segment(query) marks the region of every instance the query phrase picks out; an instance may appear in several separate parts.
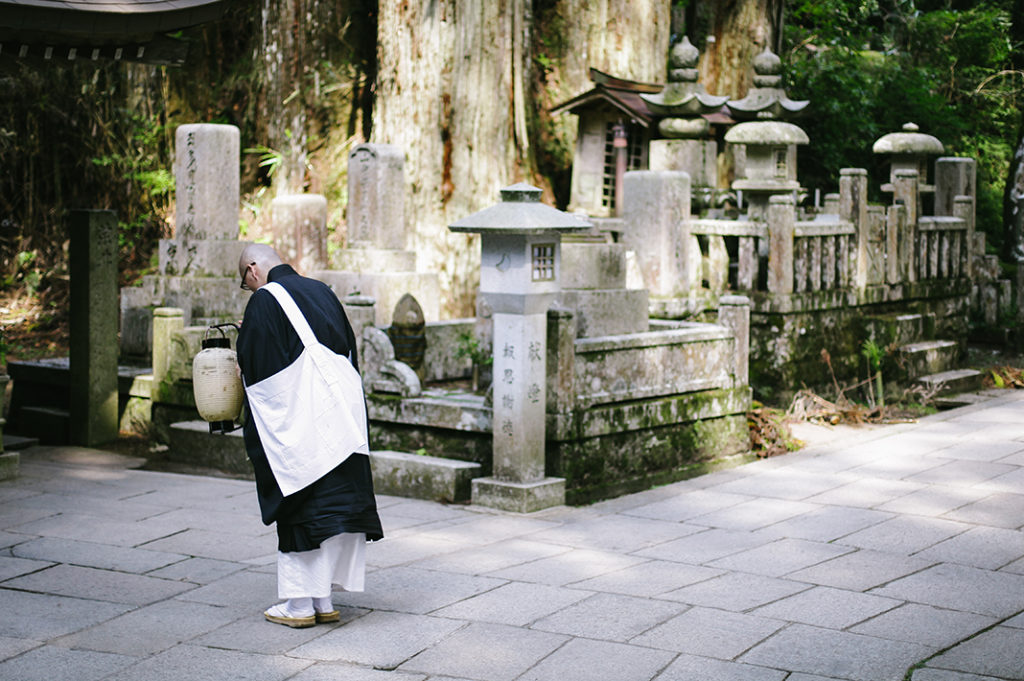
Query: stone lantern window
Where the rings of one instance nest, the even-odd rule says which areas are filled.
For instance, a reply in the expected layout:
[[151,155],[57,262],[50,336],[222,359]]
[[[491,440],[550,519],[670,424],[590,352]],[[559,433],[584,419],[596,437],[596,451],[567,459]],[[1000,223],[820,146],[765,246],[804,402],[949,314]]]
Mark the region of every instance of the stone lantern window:
[[555,272],[555,266],[556,244],[552,243],[534,244],[532,248],[532,281],[554,281],[556,277]]
[[786,147],[779,147],[774,149],[775,171],[775,177],[784,179],[787,178],[787,157],[788,153]]

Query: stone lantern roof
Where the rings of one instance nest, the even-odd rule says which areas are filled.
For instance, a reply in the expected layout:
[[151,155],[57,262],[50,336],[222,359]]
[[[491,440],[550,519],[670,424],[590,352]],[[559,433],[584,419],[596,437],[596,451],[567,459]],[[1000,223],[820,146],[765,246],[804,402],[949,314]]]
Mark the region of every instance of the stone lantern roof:
[[887,134],[880,138],[874,143],[872,151],[877,154],[916,155],[926,155],[931,154],[936,155],[944,153],[944,146],[936,137],[919,132],[919,127],[913,123],[907,123],[902,126],[902,131]]
[[730,129],[725,136],[725,141],[732,144],[763,145],[796,144],[801,145],[810,143],[807,135],[802,129],[795,125],[781,121],[766,120],[764,121],[750,121],[738,124]]
[[549,233],[577,232],[589,230],[593,225],[579,217],[540,203],[541,189],[525,183],[519,183],[500,190],[501,202],[483,210],[457,220],[449,226],[450,231],[489,234],[520,234],[529,235]]
[[689,38],[684,36],[683,40],[673,47],[669,60],[668,83],[663,90],[655,94],[639,94],[653,113],[665,116],[695,116],[717,112],[726,103],[728,97],[708,94],[697,80],[698,76],[697,66],[699,58],[699,50],[690,43]]
[[781,76],[782,68],[781,59],[767,48],[753,59],[754,76],[753,86],[743,99],[729,101],[727,105],[734,118],[738,120],[771,119],[789,117],[803,110],[808,105],[809,100],[797,101],[789,99],[781,85]]

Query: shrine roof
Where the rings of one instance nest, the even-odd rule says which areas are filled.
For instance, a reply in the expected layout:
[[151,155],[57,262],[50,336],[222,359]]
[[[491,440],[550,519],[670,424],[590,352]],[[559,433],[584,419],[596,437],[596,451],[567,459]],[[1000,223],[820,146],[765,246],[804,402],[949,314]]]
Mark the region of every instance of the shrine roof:
[[176,64],[184,61],[185,45],[164,35],[221,18],[227,3],[222,0],[0,0],[0,56],[4,59],[41,59],[45,60],[112,59],[164,64]]

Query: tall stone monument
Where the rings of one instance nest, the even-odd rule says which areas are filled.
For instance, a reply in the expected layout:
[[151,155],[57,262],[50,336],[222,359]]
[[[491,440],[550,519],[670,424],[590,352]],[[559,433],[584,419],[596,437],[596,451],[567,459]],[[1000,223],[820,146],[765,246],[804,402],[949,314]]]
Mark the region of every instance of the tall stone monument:
[[124,356],[148,360],[152,345],[152,325],[153,309],[160,307],[182,308],[186,325],[204,325],[228,319],[238,319],[248,296],[238,288],[237,261],[246,243],[238,239],[239,181],[239,131],[235,126],[210,124],[181,125],[176,132],[176,155],[174,167],[176,186],[175,230],[172,238],[159,241],[159,274],[144,276],[139,284],[121,289],[121,351]]
[[350,153],[346,247],[334,254],[332,269],[316,272],[313,276],[332,286],[339,298],[354,294],[372,297],[377,301],[375,325],[385,327],[391,323],[391,313],[404,294],[411,294],[421,303],[424,316],[428,321],[437,321],[440,315],[440,287],[437,274],[417,272],[415,252],[408,249],[411,241],[404,210],[404,154],[398,146],[380,144],[360,144]]
[[493,313],[493,476],[472,480],[472,503],[518,512],[530,512],[565,502],[565,480],[545,475],[545,439],[547,331],[547,312],[560,291],[561,233],[582,232],[592,227],[588,222],[539,203],[541,189],[521,183],[501,190],[501,203],[457,221],[448,227],[453,231],[482,234],[480,294]]

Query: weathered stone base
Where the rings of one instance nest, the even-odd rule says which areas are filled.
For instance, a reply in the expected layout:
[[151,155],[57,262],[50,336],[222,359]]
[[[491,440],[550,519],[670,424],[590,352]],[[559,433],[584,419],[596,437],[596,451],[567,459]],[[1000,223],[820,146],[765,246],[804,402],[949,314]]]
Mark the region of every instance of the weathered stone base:
[[20,460],[20,454],[17,452],[5,452],[0,454],[0,480],[7,480],[14,479],[19,474]]
[[453,502],[468,501],[471,494],[471,481],[480,475],[481,468],[480,464],[437,457],[390,451],[374,451],[370,453],[375,493],[412,498]]
[[170,438],[167,460],[208,468],[211,468],[233,474],[249,474],[253,470],[247,456],[241,429],[224,434],[210,434],[209,424],[201,420],[172,423],[169,430]]
[[491,477],[473,479],[472,484],[472,502],[477,505],[513,512],[528,513],[564,504],[566,496],[565,479],[548,477],[538,481],[526,483],[519,483],[504,481]]

